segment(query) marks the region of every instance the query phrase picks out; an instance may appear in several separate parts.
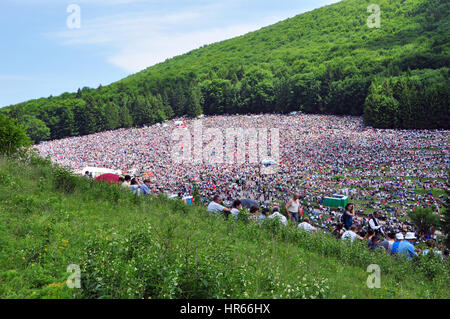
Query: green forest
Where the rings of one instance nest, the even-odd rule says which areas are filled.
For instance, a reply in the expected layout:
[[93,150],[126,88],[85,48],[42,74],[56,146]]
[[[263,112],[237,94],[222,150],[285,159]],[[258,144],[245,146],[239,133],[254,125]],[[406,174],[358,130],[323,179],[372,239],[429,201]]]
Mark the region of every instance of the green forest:
[[381,28],[370,28],[367,23],[369,16],[368,7],[373,0],[345,0],[297,16],[239,37],[205,46],[151,67],[112,84],[95,88],[81,88],[73,93],[65,93],[57,97],[42,98],[2,108],[0,112],[16,120],[23,125],[34,142],[88,134],[101,131],[157,123],[173,117],[218,114],[287,112],[296,111],[309,113],[363,116],[366,125],[381,128],[430,129],[449,128],[449,93],[450,49],[448,39],[450,32],[450,3],[445,0],[376,0],[381,10]]

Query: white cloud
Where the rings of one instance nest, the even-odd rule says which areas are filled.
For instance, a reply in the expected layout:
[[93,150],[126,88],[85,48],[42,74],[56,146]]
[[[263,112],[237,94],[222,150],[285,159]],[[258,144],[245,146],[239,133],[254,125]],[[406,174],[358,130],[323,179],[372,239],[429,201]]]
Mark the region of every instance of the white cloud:
[[15,81],[19,81],[30,80],[31,78],[29,76],[19,75],[4,74],[0,74],[0,80]]
[[205,44],[209,44],[227,39],[244,34],[259,28],[257,25],[242,25],[238,26],[213,29],[205,31],[201,31],[171,35],[158,35],[150,39],[132,42],[129,45],[112,56],[108,58],[109,62],[130,72],[137,72],[147,67],[164,61],[168,58],[176,56],[198,48]]
[[[223,2],[196,8],[184,8],[184,11],[162,14],[155,12],[151,14],[147,12],[131,12],[86,20],[82,19],[80,29],[67,29],[51,35],[61,40],[63,45],[78,46],[97,45],[108,62],[131,73],[137,72],[167,59],[187,52],[206,44],[210,44],[244,34],[289,17],[285,14],[277,17],[266,17],[257,22],[250,23],[218,26],[215,20],[223,7]],[[118,2],[135,0],[114,0]]]

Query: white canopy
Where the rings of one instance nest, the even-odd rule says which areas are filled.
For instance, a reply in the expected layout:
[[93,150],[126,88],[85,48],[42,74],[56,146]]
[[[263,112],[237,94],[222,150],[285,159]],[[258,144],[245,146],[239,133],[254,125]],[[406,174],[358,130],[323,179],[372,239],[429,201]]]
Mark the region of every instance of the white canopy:
[[86,167],[82,170],[81,174],[85,174],[86,170],[87,171],[95,178],[103,174],[111,173],[113,174],[122,175],[122,171],[105,168],[97,167]]

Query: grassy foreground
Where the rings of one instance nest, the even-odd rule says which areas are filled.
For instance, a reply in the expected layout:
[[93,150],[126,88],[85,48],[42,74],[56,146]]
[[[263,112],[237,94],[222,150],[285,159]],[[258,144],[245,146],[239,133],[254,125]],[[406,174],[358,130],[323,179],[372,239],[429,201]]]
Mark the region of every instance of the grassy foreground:
[[[382,252],[372,253],[361,243],[350,244],[339,241],[326,234],[310,234],[291,227],[279,227],[273,222],[262,227],[244,222],[208,216],[204,208],[192,207],[163,197],[153,198],[139,198],[120,188],[75,177],[41,159],[15,160],[0,158],[0,298],[256,298],[449,298],[449,265],[432,256],[423,257],[415,262],[388,256]],[[369,273],[365,271],[370,264],[378,264],[381,269],[381,289],[369,289],[366,284]],[[65,284],[68,277],[67,267],[72,264],[79,265],[81,270],[81,289],[71,289]]]

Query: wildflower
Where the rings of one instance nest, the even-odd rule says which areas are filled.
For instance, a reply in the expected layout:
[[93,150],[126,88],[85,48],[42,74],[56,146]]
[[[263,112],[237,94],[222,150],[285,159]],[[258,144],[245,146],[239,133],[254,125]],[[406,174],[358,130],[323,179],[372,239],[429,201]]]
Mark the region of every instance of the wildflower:
[[58,283],[52,283],[46,286],[49,287],[54,287],[56,288],[64,286],[66,284],[65,280],[64,282]]

